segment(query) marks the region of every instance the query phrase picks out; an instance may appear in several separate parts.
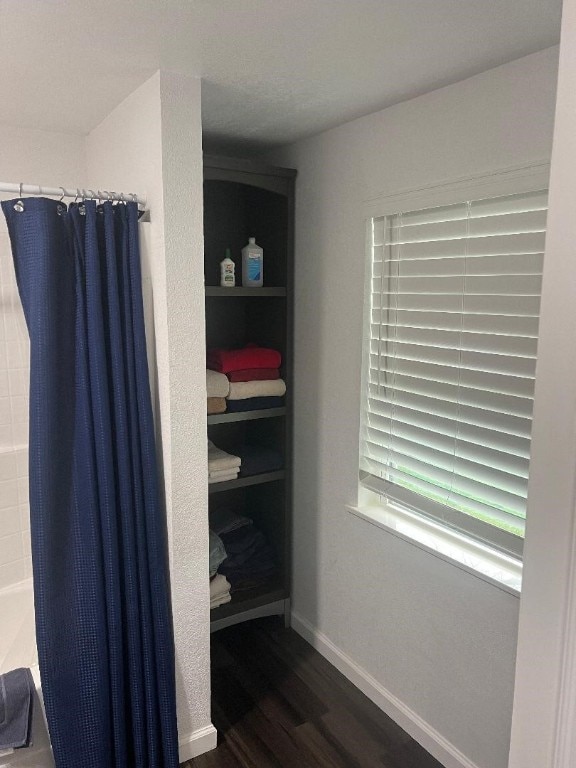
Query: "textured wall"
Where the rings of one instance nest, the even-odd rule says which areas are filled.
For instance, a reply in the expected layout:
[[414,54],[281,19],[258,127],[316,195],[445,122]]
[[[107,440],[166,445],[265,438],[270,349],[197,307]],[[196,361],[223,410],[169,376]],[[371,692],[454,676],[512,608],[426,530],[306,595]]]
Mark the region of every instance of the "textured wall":
[[551,49],[355,121],[296,144],[275,156],[275,160],[297,168],[296,263],[294,609],[480,768],[504,768],[507,764],[513,689],[519,599],[347,513],[345,505],[356,501],[365,246],[363,200],[550,158],[556,79],[557,50]]
[[576,325],[576,273],[575,264],[576,224],[574,197],[576,163],[576,0],[564,0],[557,101],[551,171],[548,223],[544,269],[533,428],[526,543],[524,588],[521,607],[510,768],[573,768],[576,764],[576,352],[574,332]]
[[[178,668],[183,680],[190,681],[182,690],[181,711],[185,706],[195,729],[210,723],[210,683],[208,573],[208,531],[205,360],[202,164],[200,96],[200,81],[173,74],[161,73],[162,154],[166,261],[167,335],[170,371],[172,539],[171,552],[174,623],[178,650]],[[181,724],[186,715],[180,711]]]
[[0,225],[0,589],[18,582],[31,575],[30,524],[28,497],[28,410],[29,370],[29,341],[21,303],[18,294],[8,234],[3,216]]
[[[17,290],[6,224],[2,214],[0,218],[0,588],[13,584],[31,575],[30,531],[28,499],[28,387],[29,383],[28,338],[21,305]],[[2,181],[18,183],[73,186],[84,183],[84,149],[83,136],[0,125],[0,165]],[[10,199],[13,195],[3,194],[1,199]]]
[[199,80],[158,72],[123,102],[87,137],[87,166],[90,185],[136,192],[147,197],[151,221],[141,225],[147,298],[154,325],[158,378],[156,385],[166,492],[176,650],[180,739],[210,725],[208,559],[208,548],[203,281],[202,172]]

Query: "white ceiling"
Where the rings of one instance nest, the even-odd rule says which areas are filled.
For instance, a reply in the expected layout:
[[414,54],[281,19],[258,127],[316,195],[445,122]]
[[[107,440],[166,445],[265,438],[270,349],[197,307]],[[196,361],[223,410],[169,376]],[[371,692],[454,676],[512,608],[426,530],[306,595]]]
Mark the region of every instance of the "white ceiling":
[[124,97],[160,67],[203,77],[203,119],[205,131],[214,143],[238,142],[253,148],[288,142],[469,76],[559,42],[560,0],[0,0],[0,122],[49,129],[86,133],[99,123]]

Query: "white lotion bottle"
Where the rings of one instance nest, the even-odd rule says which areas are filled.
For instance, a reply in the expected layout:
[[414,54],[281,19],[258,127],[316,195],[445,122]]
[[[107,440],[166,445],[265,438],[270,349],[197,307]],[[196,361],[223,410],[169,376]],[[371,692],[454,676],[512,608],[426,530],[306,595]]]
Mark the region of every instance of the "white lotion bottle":
[[220,283],[221,287],[235,287],[235,265],[230,256],[230,250],[229,247],[226,251],[226,256],[220,263],[220,269],[221,273],[220,278]]
[[263,287],[263,249],[255,243],[255,237],[249,237],[249,243],[242,250],[242,285],[246,287]]

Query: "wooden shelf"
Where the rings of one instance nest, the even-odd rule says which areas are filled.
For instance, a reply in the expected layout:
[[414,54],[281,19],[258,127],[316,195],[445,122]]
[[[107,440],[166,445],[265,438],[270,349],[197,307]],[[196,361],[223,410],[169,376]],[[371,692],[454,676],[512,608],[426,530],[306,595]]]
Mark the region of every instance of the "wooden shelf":
[[[241,445],[262,446],[284,457],[282,469],[208,485],[210,515],[222,505],[239,514],[247,514],[274,553],[278,572],[264,586],[234,594],[231,602],[211,611],[210,631],[265,616],[289,615],[291,571],[290,539],[292,502],[292,470],[293,438],[291,393],[293,389],[294,170],[275,168],[257,163],[226,158],[204,157],[204,257],[206,332],[206,348],[239,349],[250,343],[280,352],[282,376],[288,388],[288,398],[270,403],[281,407],[207,415],[208,434],[217,446],[231,453]],[[251,236],[264,250],[264,286],[259,288],[239,285],[242,281],[238,261],[235,288],[220,286],[220,262],[227,249],[239,255]]]
[[255,485],[281,480],[285,478],[285,470],[278,470],[261,474],[238,478],[233,480],[217,483],[209,484],[209,494]]
[[208,415],[207,420],[208,425],[236,422],[278,417],[286,415],[286,407],[273,408],[240,412],[236,412]]
[[286,297],[287,291],[285,287],[236,287],[230,288],[218,286],[205,286],[205,297]]
[[288,597],[288,593],[276,579],[271,581],[257,588],[243,591],[233,594],[231,602],[212,609],[210,613],[211,632],[250,619],[269,615],[282,614],[285,609],[285,602]]

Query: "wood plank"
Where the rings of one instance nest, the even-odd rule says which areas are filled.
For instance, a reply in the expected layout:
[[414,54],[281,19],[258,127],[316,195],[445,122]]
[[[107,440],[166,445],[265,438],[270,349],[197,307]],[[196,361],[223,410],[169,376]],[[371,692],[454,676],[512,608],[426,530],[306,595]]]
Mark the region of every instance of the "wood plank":
[[281,621],[270,617],[223,630],[212,636],[212,720],[219,733],[218,747],[212,752],[188,762],[185,768],[443,768],[440,764],[370,701],[294,631],[282,627]]
[[337,750],[325,737],[314,723],[307,722],[299,726],[295,729],[295,739],[300,745],[302,752],[319,768],[355,768],[356,764],[350,757]]
[[391,744],[376,740],[351,710],[340,707],[335,707],[322,717],[319,726],[320,731],[333,747],[338,751],[352,757],[358,768],[382,768],[386,754],[390,749]]
[[262,653],[278,654],[283,660],[306,684],[314,694],[330,708],[337,705],[354,709],[366,727],[377,738],[387,742],[398,744],[410,741],[410,737],[390,718],[386,715],[355,686],[302,638],[294,632],[287,633],[282,629],[274,628],[273,623],[267,627],[260,623],[252,628],[254,635],[253,645]]
[[182,768],[243,768],[243,764],[238,759],[231,751],[227,743],[223,742],[216,749],[202,755],[192,760],[182,764]]

